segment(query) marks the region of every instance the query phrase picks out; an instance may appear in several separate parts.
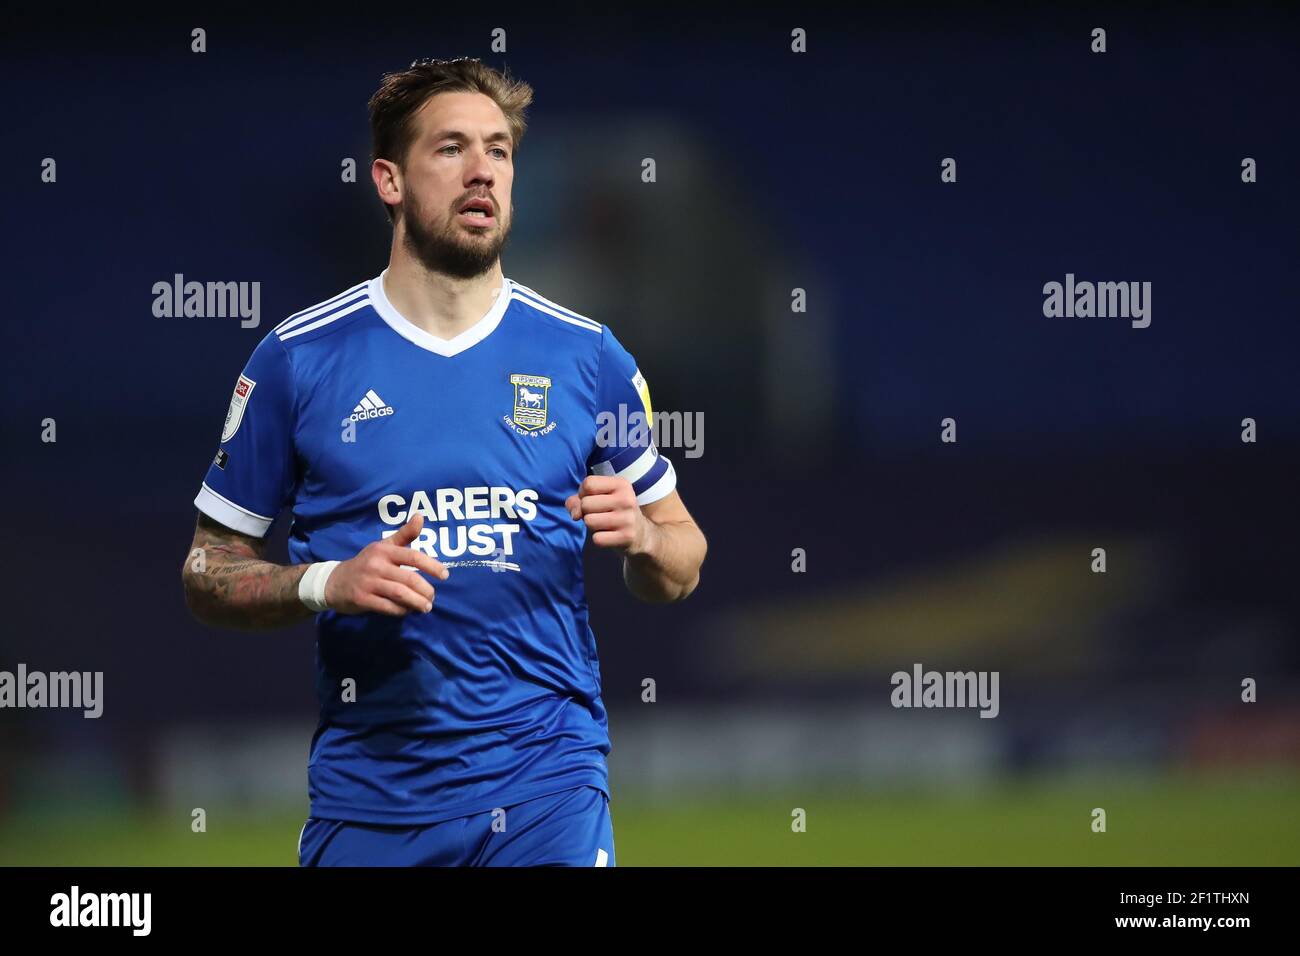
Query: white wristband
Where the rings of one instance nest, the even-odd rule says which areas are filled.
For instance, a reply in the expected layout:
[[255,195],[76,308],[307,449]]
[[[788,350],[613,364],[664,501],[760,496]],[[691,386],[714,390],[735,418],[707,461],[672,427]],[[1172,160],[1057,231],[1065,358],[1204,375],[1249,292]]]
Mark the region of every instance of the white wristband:
[[329,607],[325,600],[325,588],[328,577],[341,562],[337,561],[327,561],[311,564],[300,580],[298,593],[301,601],[311,610],[316,612],[327,611]]

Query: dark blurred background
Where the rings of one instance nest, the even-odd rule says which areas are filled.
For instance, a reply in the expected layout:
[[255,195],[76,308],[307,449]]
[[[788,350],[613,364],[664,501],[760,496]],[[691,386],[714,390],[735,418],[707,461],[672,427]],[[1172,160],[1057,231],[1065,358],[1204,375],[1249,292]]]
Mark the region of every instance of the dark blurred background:
[[[0,669],[103,671],[105,713],[0,709],[0,862],[294,862],[314,713],[312,628],[253,634],[208,629],[188,618],[178,575],[194,529],[193,499],[217,442],[233,382],[256,343],[279,320],[381,271],[390,228],[369,180],[366,101],[383,75],[423,56],[475,56],[528,80],[538,93],[516,166],[514,234],[502,260],[506,275],[612,327],[649,377],[656,409],[702,416],[702,455],[665,448],[711,548],[698,592],[682,606],[644,607],[623,592],[616,561],[588,553],[588,581],[614,746],[610,759],[620,863],[1300,863],[1300,602],[1294,580],[1300,426],[1295,290],[1300,16],[1284,7],[1092,7],[1069,12],[935,6],[850,13],[803,4],[772,12],[633,7],[623,15],[547,6],[302,13],[17,13],[0,41],[6,149],[0,152],[8,297],[0,343],[5,531]],[[999,671],[1000,715],[891,708],[891,673],[925,669]],[[1081,280],[1151,282],[1151,320],[1043,317],[1043,283]],[[154,317],[153,284],[186,280],[261,282],[261,320]],[[957,159],[958,182],[939,181],[943,158]],[[791,834],[793,809],[808,811],[808,833]],[[1111,815],[1105,835],[1089,828],[1096,807]],[[191,832],[194,807],[207,810],[208,833]],[[1107,30],[1105,54],[1090,52],[1093,27]],[[1242,183],[1243,158],[1257,160],[1258,182]],[[791,52],[793,29],[807,30],[807,53]],[[190,52],[193,28],[206,30],[206,53]],[[643,158],[656,159],[657,182],[641,182]],[[43,159],[57,161],[57,182],[41,182]],[[1092,572],[1093,548],[1106,549],[1107,572]],[[1258,701],[1241,701],[1244,678],[1257,681]],[[959,441],[939,441],[950,416]]]

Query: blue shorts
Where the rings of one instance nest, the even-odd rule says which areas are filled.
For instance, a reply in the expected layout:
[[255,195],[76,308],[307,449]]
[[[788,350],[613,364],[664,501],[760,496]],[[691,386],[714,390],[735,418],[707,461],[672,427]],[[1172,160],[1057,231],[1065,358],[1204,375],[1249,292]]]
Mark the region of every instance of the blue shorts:
[[582,786],[494,810],[424,825],[387,825],[309,817],[299,839],[299,865],[306,866],[615,866],[615,858],[611,817],[606,795],[596,787]]

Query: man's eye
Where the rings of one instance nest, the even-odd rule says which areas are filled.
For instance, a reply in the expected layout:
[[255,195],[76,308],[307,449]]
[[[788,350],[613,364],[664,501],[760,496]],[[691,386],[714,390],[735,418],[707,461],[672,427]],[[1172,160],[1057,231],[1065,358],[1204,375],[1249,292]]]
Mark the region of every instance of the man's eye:
[[454,144],[450,144],[440,149],[440,152],[444,152],[444,153],[448,150],[456,150],[460,148]]
[[500,158],[507,158],[507,154],[505,150],[501,148],[497,148],[492,151],[498,154]]

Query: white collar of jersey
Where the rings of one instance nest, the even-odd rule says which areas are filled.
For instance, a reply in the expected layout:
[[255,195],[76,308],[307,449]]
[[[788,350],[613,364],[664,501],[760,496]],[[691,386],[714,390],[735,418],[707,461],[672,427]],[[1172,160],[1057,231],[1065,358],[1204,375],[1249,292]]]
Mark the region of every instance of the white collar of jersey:
[[399,313],[386,296],[383,282],[387,268],[380,275],[370,280],[368,294],[375,311],[394,331],[417,346],[445,357],[455,356],[481,341],[493,332],[503,317],[511,298],[511,280],[503,276],[503,285],[491,309],[479,320],[464,331],[449,340],[437,337],[415,325]]

